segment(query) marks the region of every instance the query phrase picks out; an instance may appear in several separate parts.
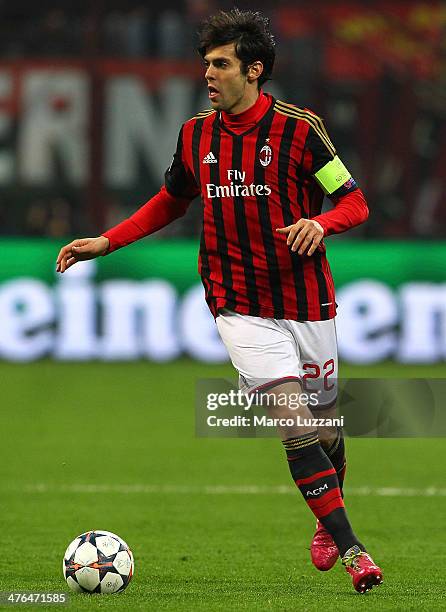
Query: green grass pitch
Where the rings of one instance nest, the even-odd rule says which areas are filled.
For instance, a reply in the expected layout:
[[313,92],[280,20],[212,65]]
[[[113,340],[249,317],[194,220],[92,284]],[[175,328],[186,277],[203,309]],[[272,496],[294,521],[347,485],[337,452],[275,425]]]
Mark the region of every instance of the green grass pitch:
[[[185,360],[170,364],[58,364],[42,362],[25,365],[0,364],[2,386],[0,486],[1,534],[0,591],[68,592],[61,573],[62,557],[67,544],[79,533],[96,528],[114,531],[130,543],[135,556],[135,576],[126,593],[112,596],[70,595],[69,609],[224,611],[235,610],[434,610],[446,608],[446,575],[442,537],[445,499],[444,439],[348,440],[348,468],[346,486],[346,501],[354,527],[384,571],[385,584],[362,597],[353,591],[350,579],[339,563],[331,572],[319,573],[311,565],[308,549],[315,521],[291,482],[281,446],[277,439],[197,439],[194,433],[194,387],[196,378],[233,376],[230,366],[205,366]],[[427,376],[446,377],[446,366],[405,368],[386,364],[366,369],[344,368],[344,375]],[[429,487],[436,487],[438,495],[428,494]]]

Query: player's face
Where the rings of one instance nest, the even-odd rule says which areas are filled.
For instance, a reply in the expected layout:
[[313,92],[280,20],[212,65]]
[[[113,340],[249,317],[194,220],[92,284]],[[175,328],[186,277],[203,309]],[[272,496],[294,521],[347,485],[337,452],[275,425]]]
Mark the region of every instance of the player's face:
[[257,95],[257,83],[250,78],[250,68],[247,75],[242,73],[242,65],[240,60],[236,55],[234,42],[210,49],[206,54],[204,58],[206,69],[205,77],[207,82],[210,102],[213,109],[218,110],[223,110],[229,113],[237,113],[241,112],[253,104]]

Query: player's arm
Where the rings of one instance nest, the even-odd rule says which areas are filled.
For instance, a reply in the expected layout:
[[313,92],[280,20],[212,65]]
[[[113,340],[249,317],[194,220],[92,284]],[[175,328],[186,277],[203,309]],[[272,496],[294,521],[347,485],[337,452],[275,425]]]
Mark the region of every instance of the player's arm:
[[364,222],[368,217],[368,208],[364,195],[339,157],[329,138],[321,119],[315,116],[314,124],[310,126],[305,147],[309,153],[309,165],[306,169],[312,177],[334,204],[334,209],[308,219],[303,218],[293,225],[276,230],[287,235],[287,243],[293,251],[297,251],[301,255],[307,251],[307,255],[312,255],[321,242],[324,236],[343,232]]
[[108,254],[120,248],[136,241],[161,229],[176,219],[184,215],[190,203],[198,194],[199,190],[192,175],[184,164],[182,152],[182,129],[178,139],[177,148],[171,164],[165,174],[165,183],[157,194],[136,211],[132,216],[95,238],[86,238],[74,240],[60,250],[57,260],[56,270],[62,273],[78,261],[91,259]]
[[310,149],[312,154],[312,161],[311,174],[324,193],[334,203],[334,208],[311,218],[320,224],[324,231],[325,236],[346,231],[364,222],[368,217],[368,207],[363,193],[359,188],[355,180],[338,155],[325,130],[321,119],[315,126],[321,126],[320,130],[311,128],[307,141],[307,145]]

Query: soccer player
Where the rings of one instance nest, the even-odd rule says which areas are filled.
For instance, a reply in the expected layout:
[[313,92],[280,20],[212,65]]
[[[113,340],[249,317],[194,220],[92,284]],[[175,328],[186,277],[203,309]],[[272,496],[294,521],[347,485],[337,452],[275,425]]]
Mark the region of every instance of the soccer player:
[[[203,228],[200,247],[199,266],[207,302],[246,393],[267,389],[276,397],[300,393],[303,383],[318,379],[324,382],[326,407],[336,401],[337,351],[334,319],[336,312],[334,286],[325,251],[324,237],[350,229],[366,220],[368,211],[364,196],[338,156],[321,118],[310,110],[275,99],[260,88],[271,77],[275,56],[275,45],[268,21],[258,12],[233,10],[212,16],[201,26],[198,51],[203,60],[211,108],[186,121],[180,131],[176,150],[160,191],[125,221],[96,238],[77,239],[61,249],[57,259],[57,270],[62,273],[78,261],[108,254],[158,230],[184,214],[192,200],[200,194],[203,206]],[[345,452],[342,430],[321,441],[314,425],[279,428],[292,477],[318,521],[311,547],[312,562],[320,570],[329,570],[340,556],[357,592],[363,592],[382,582],[382,573],[353,531],[345,510],[342,491],[345,468]],[[291,416],[290,405],[272,407],[274,416]],[[335,206],[327,212],[320,213],[325,193]],[[309,408],[302,404],[297,409],[298,416],[312,418]]]

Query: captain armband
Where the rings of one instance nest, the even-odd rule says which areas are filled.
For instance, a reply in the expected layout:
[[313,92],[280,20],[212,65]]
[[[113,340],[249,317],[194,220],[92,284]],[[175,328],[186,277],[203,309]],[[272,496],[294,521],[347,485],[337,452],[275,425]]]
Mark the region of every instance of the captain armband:
[[348,170],[337,155],[314,174],[314,177],[323,190],[325,194],[330,196],[339,190],[346,193],[346,192],[354,190],[357,186],[355,181]]

